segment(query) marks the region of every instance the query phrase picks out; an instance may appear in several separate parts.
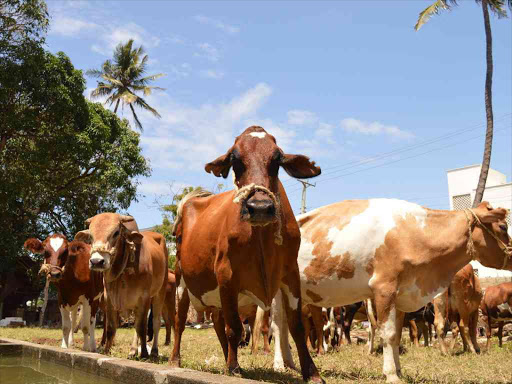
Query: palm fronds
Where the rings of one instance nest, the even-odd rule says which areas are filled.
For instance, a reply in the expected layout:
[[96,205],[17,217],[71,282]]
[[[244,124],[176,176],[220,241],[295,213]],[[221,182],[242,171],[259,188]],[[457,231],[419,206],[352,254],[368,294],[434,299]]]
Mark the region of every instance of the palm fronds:
[[113,60],[107,60],[102,64],[101,69],[91,69],[86,72],[87,75],[98,79],[98,87],[91,92],[91,98],[98,98],[107,96],[105,103],[111,105],[115,104],[115,108],[114,112],[117,112],[119,104],[128,105],[132,112],[135,123],[138,129],[143,130],[142,125],[135,111],[134,104],[138,107],[150,112],[159,119],[161,115],[136,93],[141,91],[144,96],[150,95],[153,90],[164,90],[164,88],[148,85],[152,82],[165,75],[161,73],[153,75],[145,75],[148,61],[148,55],[146,55],[143,46],[136,48],[133,47],[134,39],[130,39],[127,43],[118,45],[114,51]]

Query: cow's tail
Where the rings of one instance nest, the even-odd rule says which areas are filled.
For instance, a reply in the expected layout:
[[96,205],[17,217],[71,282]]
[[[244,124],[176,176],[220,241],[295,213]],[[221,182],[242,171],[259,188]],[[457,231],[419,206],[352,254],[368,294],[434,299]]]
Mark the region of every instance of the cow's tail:
[[251,330],[252,335],[252,346],[251,350],[252,354],[256,354],[258,350],[259,343],[261,336],[261,331],[263,320],[265,313],[265,312],[262,308],[258,306],[257,309],[254,325],[254,329]]
[[205,190],[201,188],[197,188],[185,195],[180,201],[177,208],[177,212],[175,221],[173,227],[173,234],[177,233],[176,232],[176,229],[179,224],[181,221],[182,216],[183,208],[185,204],[189,199],[197,197],[205,197],[213,195],[213,193]]

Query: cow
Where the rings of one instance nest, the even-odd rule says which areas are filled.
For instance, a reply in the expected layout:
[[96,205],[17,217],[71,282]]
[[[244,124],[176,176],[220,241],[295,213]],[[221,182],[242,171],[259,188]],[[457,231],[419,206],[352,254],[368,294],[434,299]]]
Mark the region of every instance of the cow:
[[[424,346],[429,347],[429,338],[431,339],[432,336],[431,327],[434,323],[435,319],[434,311],[434,307],[432,303],[428,303],[427,305],[414,312],[406,313],[404,319],[404,326],[409,326],[409,331],[411,343],[412,343],[416,346],[419,346],[419,342],[422,335],[423,335],[425,342]],[[418,333],[418,326],[420,331]]]
[[512,321],[512,282],[506,282],[486,288],[485,293],[480,306],[484,320],[486,321],[487,351],[490,347],[490,341],[492,333],[492,326],[496,323],[498,323],[498,331],[499,347],[502,347],[502,335],[504,323]]
[[[446,290],[456,273],[472,259],[476,259],[486,266],[494,268],[512,270],[511,247],[506,221],[507,209],[493,208],[485,201],[476,208],[459,211],[432,210],[412,203],[395,199],[371,199],[367,200],[348,200],[319,208],[297,217],[302,236],[298,260],[301,282],[302,297],[305,303],[328,307],[345,305],[371,298],[375,303],[378,324],[384,340],[383,371],[388,382],[399,382],[401,373],[399,358],[399,341],[405,312],[412,312],[424,306],[439,294]],[[275,363],[285,361],[282,354],[289,347],[276,345]],[[282,334],[288,331],[283,327]]]
[[[340,325],[340,330],[343,331],[344,337],[343,343],[347,344],[351,344],[351,340],[350,333],[352,323],[354,320],[362,321],[367,320],[366,306],[364,306],[362,301],[352,304],[343,306],[340,308],[335,308],[334,313],[337,321]],[[340,347],[342,342],[342,336],[341,332],[340,332],[338,340],[337,346]]]
[[[175,324],[176,305],[176,283],[174,271],[168,268],[168,278],[166,288],[166,293],[162,315],[166,329],[165,346],[169,345],[171,340],[171,332],[174,328]],[[153,337],[153,311],[151,306],[151,308],[148,320],[148,342],[152,341]]]
[[90,252],[90,245],[77,241],[69,242],[64,235],[56,233],[49,236],[43,242],[35,238],[30,238],[25,241],[24,247],[34,253],[43,255],[44,261],[40,273],[46,274],[46,278],[56,285],[58,294],[58,303],[61,314],[63,335],[61,348],[71,348],[74,344],[74,329],[76,321],[78,307],[82,304],[82,315],[81,326],[84,337],[84,343],[83,350],[96,352],[95,330],[96,314],[100,305],[100,300],[104,290],[102,277],[100,273],[90,270],[89,266]]
[[479,353],[480,349],[477,342],[477,329],[479,308],[483,295],[479,280],[475,273],[471,264],[468,264],[457,272],[448,289],[445,293],[435,298],[434,305],[435,318],[434,323],[439,340],[442,353],[447,354],[448,352],[445,340],[445,327],[454,322],[458,325],[452,330],[453,338],[450,350],[454,347],[458,331],[460,332],[464,347],[464,351],[470,350],[473,353]]
[[[137,224],[133,217],[114,213],[102,213],[86,220],[86,224],[89,228],[79,232],[75,235],[75,239],[92,243],[90,262],[91,270],[103,272],[107,305],[107,335],[104,352],[109,353],[113,342],[118,324],[119,313],[133,309],[135,316],[135,333],[128,357],[135,357],[138,353],[138,339],[141,346],[141,358],[149,358],[146,345],[148,312],[152,303],[155,318],[160,319],[165,300],[168,275],[168,254],[164,238],[161,234],[153,232],[139,232]],[[155,321],[153,325],[154,335],[154,341],[151,350],[151,358],[158,358],[158,335],[160,327],[160,321]]]
[[[317,307],[312,305],[303,305],[302,311],[303,321],[305,329],[306,342],[311,349],[313,349],[313,345],[316,345],[315,349],[317,354],[321,355],[326,353],[328,349],[328,345],[327,343],[330,333],[330,327],[329,316],[326,308]],[[314,332],[314,338],[312,338],[312,329]]]
[[319,175],[321,171],[307,156],[285,154],[277,145],[274,137],[259,126],[251,126],[236,138],[234,144],[226,153],[205,166],[206,172],[226,178],[232,167],[234,175],[234,190],[214,195],[195,190],[184,197],[179,204],[175,231],[178,241],[176,274],[179,294],[177,330],[171,364],[180,365],[180,342],[188,306],[191,301],[198,312],[212,306],[221,309],[214,318],[214,327],[221,343],[229,374],[241,374],[236,351],[243,331],[237,307],[255,303],[266,310],[270,309],[272,299],[280,289],[283,293],[284,303],[291,332],[297,346],[304,379],[311,379],[317,382],[322,380],[306,346],[301,315],[301,303],[300,282],[297,258],[300,242],[300,233],[283,186],[278,177],[279,168],[283,168],[290,176],[297,178],[311,178]]

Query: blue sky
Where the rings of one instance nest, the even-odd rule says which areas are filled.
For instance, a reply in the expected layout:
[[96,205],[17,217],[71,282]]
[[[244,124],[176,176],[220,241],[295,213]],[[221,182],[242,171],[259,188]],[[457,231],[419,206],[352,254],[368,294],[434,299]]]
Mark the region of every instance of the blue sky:
[[[145,129],[141,138],[144,155],[151,161],[153,176],[141,180],[139,201],[128,209],[142,228],[161,223],[161,214],[154,200],[166,201],[165,195],[186,185],[201,185],[209,189],[221,182],[230,188],[232,179],[218,179],[204,172],[204,164],[225,153],[239,133],[252,124],[261,125],[274,135],[285,152],[307,154],[322,167],[323,175],[315,179],[316,187],[308,189],[308,209],[347,199],[377,197],[398,197],[434,208],[445,209],[449,207],[445,170],[481,162],[485,129],[484,90],[485,72],[485,40],[481,8],[473,1],[460,2],[459,6],[434,18],[417,33],[413,29],[418,13],[432,2],[428,1],[265,1],[261,2],[93,1],[48,1],[52,21],[47,43],[51,52],[64,51],[78,69],[98,68],[110,56],[116,44],[134,37],[136,45],[143,44],[150,57],[150,73],[167,73],[157,84],[167,90],[151,95],[148,100],[162,115],[161,121],[145,113],[139,114]],[[493,18],[494,88],[495,136],[491,166],[511,177],[512,167],[512,97],[511,20]],[[280,172],[294,209],[299,211],[301,194],[300,184]],[[96,83],[95,79],[88,79],[88,94]]]

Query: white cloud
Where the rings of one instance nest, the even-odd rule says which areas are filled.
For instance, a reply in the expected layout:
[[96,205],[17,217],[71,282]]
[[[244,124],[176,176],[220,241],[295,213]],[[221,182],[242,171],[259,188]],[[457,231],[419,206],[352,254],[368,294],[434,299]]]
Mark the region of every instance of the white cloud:
[[144,194],[159,195],[173,195],[177,193],[186,187],[191,185],[186,183],[180,182],[174,182],[152,181],[140,180],[140,183],[137,189],[137,191]]
[[163,92],[158,97],[150,96],[147,101],[163,116],[159,121],[147,112],[142,112],[138,117],[143,117],[145,130],[141,138],[145,155],[149,157],[154,168],[173,169],[189,169],[198,170],[203,169],[205,163],[213,160],[224,153],[233,143],[233,137],[248,126],[243,124],[256,114],[272,93],[272,89],[266,83],[260,83],[225,103],[213,104],[206,104],[196,107],[179,104]]
[[332,136],[333,130],[333,125],[321,122],[318,127],[315,131],[315,135],[319,137],[328,138],[330,138]]
[[366,135],[378,135],[383,134],[391,136],[395,138],[404,139],[411,139],[415,135],[408,131],[401,130],[397,126],[391,125],[385,125],[379,122],[374,122],[370,123],[366,122],[353,118],[348,118],[341,121],[341,126],[345,131],[349,132],[353,132],[360,133]]
[[214,79],[221,79],[224,77],[224,73],[223,72],[212,69],[207,69],[209,70],[201,70],[199,73],[200,76],[205,78]]
[[288,119],[288,123],[294,125],[302,125],[311,124],[317,121],[317,117],[316,114],[310,111],[304,110],[291,110],[287,113]]
[[196,15],[195,17],[194,15],[194,20],[202,24],[209,25],[221,30],[225,32],[230,34],[234,34],[238,33],[240,29],[238,27],[226,24],[219,20],[204,16],[205,15]]
[[220,59],[220,53],[218,49],[212,45],[208,43],[199,43],[201,44],[197,44],[197,48],[201,51],[195,53],[195,56],[200,57],[202,57],[208,59],[209,61],[216,62]]
[[103,28],[102,33],[98,36],[101,41],[101,44],[93,44],[91,47],[92,50],[103,55],[111,56],[114,48],[120,43],[126,43],[129,39],[134,39],[134,46],[144,45],[146,47],[155,47],[159,45],[160,39],[146,31],[145,29],[134,23],[129,23],[119,27],[107,27]]
[[73,36],[78,34],[84,31],[88,31],[100,28],[98,24],[68,17],[62,16],[57,16],[52,21],[51,26],[50,33],[65,36]]

